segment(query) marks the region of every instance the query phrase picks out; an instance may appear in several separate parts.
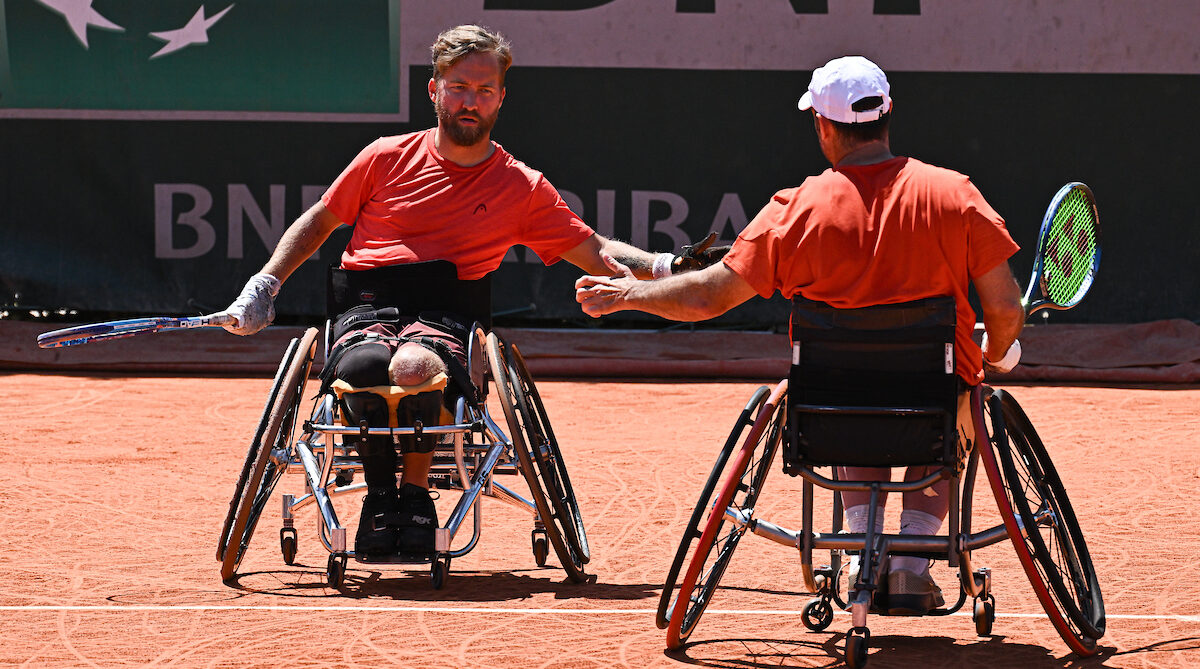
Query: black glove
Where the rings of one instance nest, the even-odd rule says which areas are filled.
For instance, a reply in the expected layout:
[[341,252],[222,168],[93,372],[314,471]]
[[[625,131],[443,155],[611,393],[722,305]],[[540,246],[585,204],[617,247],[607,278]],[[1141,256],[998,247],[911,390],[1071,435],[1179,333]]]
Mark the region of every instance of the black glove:
[[672,273],[702,269],[718,262],[731,250],[731,245],[711,246],[717,237],[717,232],[710,232],[703,240],[695,244],[684,245],[679,253],[672,262]]

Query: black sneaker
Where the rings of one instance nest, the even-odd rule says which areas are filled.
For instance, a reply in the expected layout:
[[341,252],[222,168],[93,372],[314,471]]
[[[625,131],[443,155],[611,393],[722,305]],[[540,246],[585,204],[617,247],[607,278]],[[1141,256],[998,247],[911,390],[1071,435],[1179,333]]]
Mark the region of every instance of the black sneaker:
[[399,494],[399,515],[397,525],[397,535],[393,550],[403,556],[416,556],[425,557],[435,553],[435,530],[439,527],[435,505],[429,491],[415,484],[406,483],[401,486]]
[[355,553],[357,557],[375,558],[387,556],[394,552],[397,539],[396,521],[399,504],[396,488],[368,489],[368,493],[363,499],[363,506],[355,541]]

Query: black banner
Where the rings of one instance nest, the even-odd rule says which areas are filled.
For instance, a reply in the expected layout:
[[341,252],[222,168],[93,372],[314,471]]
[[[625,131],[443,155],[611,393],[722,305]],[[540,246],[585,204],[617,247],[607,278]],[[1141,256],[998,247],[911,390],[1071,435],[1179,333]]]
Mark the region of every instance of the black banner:
[[[424,91],[428,69],[412,67],[408,75],[411,119],[406,123],[39,119],[0,118],[0,199],[3,233],[0,249],[0,301],[13,306],[100,312],[183,314],[223,308],[263,263],[284,227],[316,199],[359,149],[377,136],[427,128],[435,121]],[[1076,310],[1050,315],[1054,322],[1123,322],[1198,317],[1194,296],[1200,293],[1200,274],[1193,268],[1200,244],[1190,173],[1200,140],[1183,122],[1154,120],[1149,110],[1189,110],[1200,105],[1197,75],[1000,74],[889,72],[897,102],[891,137],[895,152],[965,172],[1004,216],[1023,250],[1012,264],[1022,283],[1030,269],[1032,247],[1046,204],[1061,184],[1078,179],[1096,192],[1104,235],[1104,261],[1091,294]],[[545,174],[590,223],[605,234],[663,251],[715,230],[729,241],[775,192],[825,168],[808,118],[794,107],[807,82],[808,71],[701,71],[517,67],[509,74],[507,99],[493,137],[519,158]],[[563,262],[547,269],[517,250],[496,274],[494,307],[503,318],[546,324],[592,324],[574,304],[572,284],[579,271]],[[336,261],[349,233],[343,228],[287,283],[277,303],[282,319],[320,316],[324,266]],[[717,321],[729,325],[767,327],[784,323],[787,308],[776,301],[754,300]],[[605,319],[609,323],[658,321],[650,316]]]

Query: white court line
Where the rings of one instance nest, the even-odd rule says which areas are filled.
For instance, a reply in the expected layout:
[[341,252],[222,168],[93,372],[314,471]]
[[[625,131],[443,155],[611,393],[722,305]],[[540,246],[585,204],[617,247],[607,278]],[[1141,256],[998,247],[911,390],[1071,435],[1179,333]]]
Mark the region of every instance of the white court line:
[[[216,611],[307,612],[361,612],[460,613],[544,614],[623,615],[656,615],[657,609],[539,608],[467,607],[371,606],[303,606],[299,605],[279,606],[270,605],[254,606],[207,605],[30,605],[26,606],[0,606],[0,611],[25,612],[112,612],[135,611]],[[1164,620],[1200,623],[1200,615],[1122,614],[1108,614],[1106,619],[1143,620]],[[775,615],[798,616],[803,614],[798,610],[737,610],[707,609],[704,615]],[[1045,613],[1010,613],[996,612],[996,618],[1044,618]],[[961,611],[951,615],[966,617],[971,616],[969,612]],[[837,610],[835,614],[849,616],[849,612]]]

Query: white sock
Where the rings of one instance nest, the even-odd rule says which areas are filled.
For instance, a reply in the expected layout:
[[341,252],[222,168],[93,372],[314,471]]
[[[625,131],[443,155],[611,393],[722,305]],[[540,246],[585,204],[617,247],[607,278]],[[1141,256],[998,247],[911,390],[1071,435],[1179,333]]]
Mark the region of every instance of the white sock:
[[[862,504],[851,507],[845,508],[846,527],[849,532],[854,533],[864,533],[866,530],[869,512],[869,504]],[[882,533],[884,526],[884,507],[880,506],[876,508],[875,529],[876,533]]]
[[[941,519],[923,511],[912,509],[904,509],[901,514],[900,525],[900,534],[919,535],[934,535],[939,531],[942,523]],[[912,556],[897,556],[890,558],[890,569],[903,569],[919,573],[927,572],[930,563],[928,559]]]

